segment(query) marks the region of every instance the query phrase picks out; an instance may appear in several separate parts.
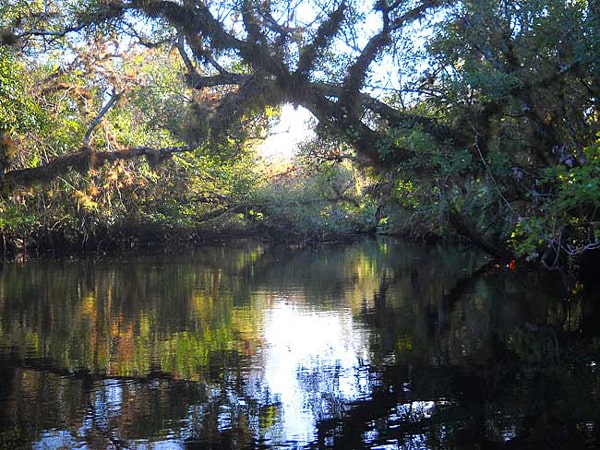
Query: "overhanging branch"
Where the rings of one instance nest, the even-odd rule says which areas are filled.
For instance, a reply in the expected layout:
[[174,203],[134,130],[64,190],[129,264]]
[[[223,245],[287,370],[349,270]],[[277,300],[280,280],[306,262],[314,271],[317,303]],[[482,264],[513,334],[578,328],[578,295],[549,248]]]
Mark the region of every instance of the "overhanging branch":
[[95,152],[88,148],[84,148],[80,151],[60,156],[46,164],[38,167],[11,171],[5,173],[3,183],[1,187],[3,192],[9,192],[19,187],[26,187],[38,184],[46,183],[70,171],[85,173],[92,169],[96,169],[108,163],[120,160],[130,160],[145,156],[152,162],[159,161],[175,153],[190,151],[188,146],[178,146],[158,148],[138,146],[123,150]]
[[195,73],[187,74],[186,80],[189,87],[199,90],[206,88],[227,85],[236,85],[240,86],[246,83],[251,79],[250,75],[230,73],[226,73],[210,76],[202,76]]
[[309,72],[312,68],[318,56],[327,46],[329,42],[338,32],[346,12],[347,6],[343,1],[338,8],[332,12],[328,20],[324,21],[319,27],[315,37],[311,43],[301,49],[298,65],[296,73],[307,78]]

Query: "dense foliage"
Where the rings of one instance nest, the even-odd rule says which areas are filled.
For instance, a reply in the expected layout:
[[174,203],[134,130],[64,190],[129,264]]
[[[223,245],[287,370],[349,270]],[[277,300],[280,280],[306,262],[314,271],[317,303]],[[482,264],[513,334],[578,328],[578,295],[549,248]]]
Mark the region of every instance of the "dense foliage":
[[[600,248],[599,191],[600,6],[597,1],[464,1],[423,0],[309,2],[236,0],[225,1],[195,0],[28,1],[10,0],[0,7],[0,98],[1,167],[0,231],[6,252],[62,247],[121,248],[144,242],[193,241],[212,233],[256,231],[318,240],[342,233],[370,231],[407,232],[416,237],[462,236],[500,259],[522,258],[554,267],[570,264],[579,255]],[[307,108],[316,118],[319,139],[308,145],[295,169],[278,174],[260,165],[255,150],[280,106],[287,102]]]

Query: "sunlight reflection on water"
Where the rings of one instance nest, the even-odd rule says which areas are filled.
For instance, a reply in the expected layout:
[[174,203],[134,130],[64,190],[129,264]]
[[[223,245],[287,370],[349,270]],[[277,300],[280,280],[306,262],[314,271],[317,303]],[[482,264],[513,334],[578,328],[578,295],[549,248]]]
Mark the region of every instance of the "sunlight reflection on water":
[[288,298],[278,298],[272,307],[264,311],[264,323],[265,353],[264,358],[265,380],[271,392],[277,396],[283,409],[284,435],[308,442],[312,441],[316,421],[332,417],[340,416],[343,403],[367,396],[369,392],[368,373],[360,368],[369,363],[368,341],[365,331],[354,324],[350,309],[316,311],[305,307]]

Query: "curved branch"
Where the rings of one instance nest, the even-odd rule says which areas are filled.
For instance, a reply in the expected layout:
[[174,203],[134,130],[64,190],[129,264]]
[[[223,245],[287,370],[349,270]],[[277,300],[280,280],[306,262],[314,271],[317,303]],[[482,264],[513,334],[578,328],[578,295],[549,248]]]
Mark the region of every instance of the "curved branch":
[[224,96],[212,115],[209,122],[209,128],[213,137],[221,135],[229,129],[238,127],[241,123],[244,115],[250,115],[254,112],[259,111],[270,105],[277,105],[284,101],[285,95],[278,86],[276,80],[265,79],[256,77],[248,77],[248,81],[241,85],[237,92],[232,92]]
[[369,67],[386,45],[391,43],[389,31],[385,26],[382,31],[370,39],[357,59],[349,68],[343,84],[344,88],[344,104],[351,104],[356,98],[365,81]]
[[404,26],[409,23],[422,18],[428,10],[442,3],[438,0],[424,0],[421,4],[413,8],[390,22],[389,14],[394,8],[399,6],[401,2],[396,2],[390,7],[382,9],[382,30],[378,33],[370,38],[358,57],[349,68],[343,83],[344,87],[344,97],[342,100],[347,109],[346,113],[358,115],[359,111],[356,110],[359,91],[363,86],[370,66],[380,54],[384,48],[392,43],[391,32]]
[[[441,123],[434,118],[413,114],[408,114],[387,104],[381,100],[364,93],[361,93],[358,98],[361,110],[361,116],[366,109],[377,115],[389,126],[395,127],[418,124],[420,126],[435,139],[441,142],[446,142],[458,138],[453,129]],[[320,97],[324,99],[335,99],[338,101],[328,102],[326,107],[323,106],[326,104],[321,102],[321,110],[319,114],[311,110],[316,117],[326,117],[330,121],[331,117],[335,114],[336,106],[340,101],[344,93],[343,88],[339,86],[325,83],[311,83],[310,86],[313,98]],[[302,101],[295,99],[300,103]]]
[[37,167],[11,171],[4,174],[4,179],[0,189],[4,192],[9,192],[18,187],[26,187],[42,183],[46,183],[72,170],[79,173],[85,173],[92,169],[96,169],[108,163],[120,160],[130,160],[145,156],[153,162],[159,161],[166,158],[175,153],[190,151],[188,146],[180,146],[157,148],[140,146],[117,151],[107,151],[97,152],[85,147],[80,151],[60,156],[48,163]]
[[464,142],[457,142],[459,136],[454,129],[434,118],[413,114],[408,114],[389,105],[382,101],[367,94],[360,94],[360,100],[363,108],[370,110],[386,121],[387,125],[394,127],[410,125],[420,125],[424,131],[428,133],[435,139],[440,142],[456,141],[454,143],[460,145]]
[[83,147],[88,147],[92,134],[95,128],[99,125],[103,118],[114,105],[121,97],[123,93],[118,93],[114,90],[113,93],[108,101],[101,110],[91,123],[88,129],[85,134],[83,141]]

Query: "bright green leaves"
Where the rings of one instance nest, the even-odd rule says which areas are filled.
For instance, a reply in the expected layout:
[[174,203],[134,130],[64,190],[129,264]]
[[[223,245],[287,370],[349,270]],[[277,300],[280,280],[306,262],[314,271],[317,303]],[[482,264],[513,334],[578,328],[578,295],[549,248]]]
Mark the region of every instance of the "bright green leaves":
[[587,205],[591,207],[600,207],[600,167],[596,164],[587,164],[581,167],[575,167],[570,169],[563,166],[547,170],[548,177],[558,184],[558,191],[555,201],[559,209],[567,211],[577,207],[583,207]]
[[556,222],[550,224],[544,217],[529,217],[527,218],[520,218],[516,224],[513,231],[510,236],[510,241],[517,257],[523,257],[527,260],[532,261],[539,259],[541,251],[546,248],[554,235]]
[[419,206],[420,201],[416,194],[417,194],[415,185],[412,181],[408,180],[399,179],[395,181],[394,192],[394,197],[398,200],[399,204],[406,208],[415,208]]
[[26,95],[28,78],[25,70],[23,64],[14,57],[11,51],[0,46],[0,135],[10,135],[14,133],[21,133],[36,127],[40,113],[39,108],[35,103],[32,98]]

